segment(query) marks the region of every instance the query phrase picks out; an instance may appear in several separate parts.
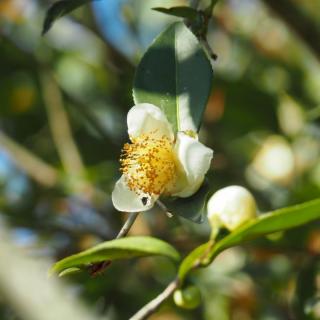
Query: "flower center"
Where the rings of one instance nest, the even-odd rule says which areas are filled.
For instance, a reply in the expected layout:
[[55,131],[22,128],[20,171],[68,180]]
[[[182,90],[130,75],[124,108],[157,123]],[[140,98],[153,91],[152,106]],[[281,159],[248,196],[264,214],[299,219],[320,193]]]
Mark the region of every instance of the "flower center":
[[139,194],[158,195],[165,192],[174,182],[176,178],[176,170],[175,159],[172,147],[172,144],[168,138],[164,136],[155,138],[154,133],[143,134],[136,138],[132,139],[132,143],[126,143],[123,148],[120,160],[121,166],[121,170],[125,177],[129,189]]

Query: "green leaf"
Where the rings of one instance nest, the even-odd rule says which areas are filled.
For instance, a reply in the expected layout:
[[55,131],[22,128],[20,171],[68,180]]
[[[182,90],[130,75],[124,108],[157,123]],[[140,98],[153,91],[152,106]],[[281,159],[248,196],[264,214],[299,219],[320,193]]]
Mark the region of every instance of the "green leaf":
[[71,275],[76,274],[82,271],[82,269],[77,267],[72,267],[70,268],[64,269],[63,271],[59,273],[59,277],[67,276]]
[[93,1],[94,0],[62,0],[55,3],[48,9],[43,25],[42,35],[49,31],[55,21],[59,18],[67,14],[81,6],[85,4],[86,3]]
[[211,65],[207,57],[195,36],[182,22],[173,24],[156,38],[142,58],[136,72],[133,88],[133,95],[135,103],[150,103],[159,107],[163,110],[175,131],[184,131],[189,130],[198,131],[202,120],[202,116],[209,96],[211,91],[213,75]]
[[178,17],[187,18],[192,20],[197,18],[198,13],[197,10],[194,9],[190,7],[184,6],[175,6],[177,7],[165,8],[160,7],[152,8],[152,9],[159,12],[174,16]]
[[206,212],[206,201],[208,196],[209,190],[209,184],[205,179],[205,181],[198,191],[193,195],[187,198],[172,198],[174,197],[162,198],[161,200],[165,205],[170,213],[177,215],[197,223],[203,223],[203,218]]
[[196,266],[208,266],[218,254],[227,248],[241,244],[251,239],[255,238],[279,231],[285,230],[299,226],[318,219],[320,218],[320,198],[312,201],[297,205],[276,210],[262,215],[258,218],[242,226],[219,241],[215,243],[210,241],[193,250],[183,261],[179,269],[179,277],[182,281],[188,273],[190,271]]
[[139,236],[140,237],[128,237],[104,242],[98,245],[74,255],[72,255],[61,260],[54,264],[50,271],[50,274],[56,272],[61,274],[61,272],[67,269],[80,267],[80,266],[106,260],[128,259],[130,258],[148,256],[157,255],[167,257],[177,262],[180,258],[179,253],[169,244],[159,239]]

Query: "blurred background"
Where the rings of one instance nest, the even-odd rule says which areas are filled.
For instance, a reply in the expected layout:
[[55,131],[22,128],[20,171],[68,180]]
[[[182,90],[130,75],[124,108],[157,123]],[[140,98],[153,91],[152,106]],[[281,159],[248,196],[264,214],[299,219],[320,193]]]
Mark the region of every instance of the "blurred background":
[[[113,185],[120,175],[118,161],[122,145],[127,141],[126,113],[133,104],[131,89],[134,72],[140,58],[154,37],[175,19],[150,9],[159,6],[187,5],[187,1],[151,0],[99,0],[82,7],[56,22],[46,36],[40,36],[45,13],[52,1],[22,0],[0,0],[0,224],[7,234],[6,240],[35,261],[45,259],[52,262],[116,236],[126,216],[114,210],[110,198]],[[214,83],[200,134],[202,142],[214,149],[215,154],[209,176],[213,191],[231,184],[240,184],[251,190],[256,198],[261,212],[313,199],[320,195],[320,0],[224,0],[217,5],[208,33],[208,42],[219,58],[213,63]],[[224,252],[210,267],[193,274],[190,281],[198,285],[203,296],[203,305],[192,312],[179,309],[169,300],[151,319],[178,320],[182,319],[235,320],[320,319],[320,275],[319,271],[320,223],[314,223],[283,233],[279,233]],[[69,294],[79,298],[97,315],[111,320],[126,319],[161,291],[175,277],[175,269],[167,260],[160,258],[144,258],[138,260],[115,262],[100,276],[92,278],[86,272],[65,278]],[[169,241],[184,255],[201,243],[207,241],[210,231],[207,223],[200,225],[175,217],[170,219],[156,208],[150,212],[141,214],[131,231],[130,235],[151,235]],[[0,320],[35,319],[14,303],[8,292],[21,289],[17,283],[4,280],[8,273],[0,272]],[[29,272],[22,262],[12,265],[27,278]],[[41,290],[35,283],[29,295],[41,297]],[[0,268],[6,269],[5,251],[0,250]]]

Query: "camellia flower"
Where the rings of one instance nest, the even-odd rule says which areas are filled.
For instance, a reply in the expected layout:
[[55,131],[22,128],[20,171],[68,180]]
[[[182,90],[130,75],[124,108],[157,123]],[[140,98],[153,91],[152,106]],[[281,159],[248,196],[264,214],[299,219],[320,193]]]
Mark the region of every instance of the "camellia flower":
[[128,113],[127,120],[129,137],[131,142],[124,145],[120,159],[122,175],[116,184],[112,194],[112,200],[116,210],[127,212],[145,211],[151,208],[160,195],[183,197],[191,196],[199,189],[209,168],[213,154],[213,151],[199,142],[196,133],[192,131],[179,132],[175,135],[171,125],[160,108],[148,103],[142,103],[131,108]]

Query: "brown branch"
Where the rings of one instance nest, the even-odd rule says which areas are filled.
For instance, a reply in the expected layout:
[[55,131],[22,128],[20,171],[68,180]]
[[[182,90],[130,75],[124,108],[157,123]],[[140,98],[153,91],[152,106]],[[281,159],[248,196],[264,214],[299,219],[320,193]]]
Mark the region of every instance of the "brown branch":
[[178,287],[179,283],[178,279],[175,279],[167,286],[163,292],[159,294],[156,298],[152,300],[146,305],[142,308],[134,315],[128,320],[141,320],[146,319],[152,314],[160,307],[162,303],[168,299]]
[[320,25],[318,25],[313,21],[291,0],[262,0],[265,4],[271,8],[292,30],[296,33],[316,57],[320,62]]

